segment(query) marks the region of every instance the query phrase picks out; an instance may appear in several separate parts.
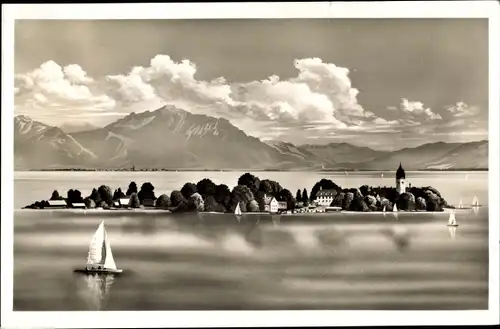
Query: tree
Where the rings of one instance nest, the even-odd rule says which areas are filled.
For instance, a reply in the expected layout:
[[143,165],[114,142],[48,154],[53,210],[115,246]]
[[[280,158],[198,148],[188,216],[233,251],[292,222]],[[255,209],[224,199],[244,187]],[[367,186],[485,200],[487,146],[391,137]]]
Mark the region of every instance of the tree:
[[156,201],[156,208],[163,209],[167,209],[171,206],[170,197],[165,194],[161,194]]
[[74,190],[70,189],[67,193],[67,201],[69,204],[78,203],[82,203],[83,201],[83,199],[79,190]]
[[293,196],[291,192],[287,189],[283,189],[282,191],[278,193],[277,201],[287,202],[287,210],[294,209],[296,204],[296,200]]
[[249,173],[246,173],[239,177],[237,184],[246,186],[251,190],[254,195],[256,195],[260,187],[260,179],[257,177]]
[[272,196],[277,197],[278,195],[283,189],[279,183],[268,179],[265,179],[261,181],[259,186],[259,190],[267,195],[271,195]]
[[186,199],[187,199],[193,194],[197,192],[197,188],[196,185],[190,182],[186,183],[183,186],[180,191],[184,197]]
[[173,207],[177,207],[178,205],[182,203],[186,203],[187,201],[186,199],[180,191],[176,190],[175,190],[173,191],[172,191],[170,196],[171,204]]
[[207,196],[204,203],[205,205],[205,211],[210,212],[225,212],[226,210],[224,206],[217,202],[214,196],[208,195],[210,196]]
[[317,193],[320,189],[327,190],[333,190],[337,191],[337,193],[341,191],[342,189],[332,181],[328,179],[322,179],[314,185],[311,191],[310,200],[315,200],[316,198]]
[[349,210],[351,207],[351,203],[353,202],[354,198],[354,193],[352,192],[347,192],[345,195],[344,199],[343,208],[345,210]]
[[331,204],[331,206],[336,207],[342,207],[344,202],[345,194],[344,192],[341,192],[336,195]]
[[59,192],[56,190],[55,189],[52,193],[50,200],[62,200],[62,197],[60,197]]
[[223,184],[221,184],[216,187],[216,192],[214,196],[216,201],[227,210],[231,207],[230,206],[232,195],[227,185]]
[[364,199],[367,205],[370,210],[375,211],[377,208],[377,201],[376,197],[375,197],[371,195],[366,195]]
[[126,198],[127,196],[122,192],[121,188],[116,189],[113,195],[113,200],[118,200],[122,198]]
[[90,196],[88,197],[93,200],[96,205],[97,206],[102,200],[102,199],[99,192],[94,188],[92,191]]
[[301,191],[299,188],[296,193],[296,201],[298,202],[302,202],[302,196]]
[[196,184],[196,189],[198,193],[202,195],[204,197],[211,196],[215,195],[217,185],[210,180],[210,179],[205,178],[201,180]]
[[393,205],[390,200],[386,199],[385,197],[381,197],[380,202],[380,206],[382,211],[384,210],[384,206],[386,211],[391,211],[393,207]]
[[251,191],[247,186],[243,185],[238,185],[233,188],[233,189],[231,193],[231,202],[230,207],[228,210],[232,212],[236,209],[237,204],[240,203],[241,211],[243,212],[247,212],[247,206],[250,201],[255,199],[254,198],[253,194]]
[[414,210],[415,206],[415,204],[411,197],[414,196],[407,193],[402,193],[399,197],[397,201],[397,206],[399,210],[409,211]]
[[97,190],[101,198],[101,202],[102,201],[106,203],[106,205],[111,206],[113,205],[113,195],[112,191],[110,187],[105,185],[101,185]]
[[204,211],[204,202],[202,197],[198,192],[194,193],[189,197],[187,204],[189,210],[201,212]]
[[258,202],[254,199],[255,200],[250,200],[247,207],[248,212],[259,212],[260,210],[260,208]]
[[359,188],[359,189],[363,196],[371,195],[372,191],[372,188],[371,187],[367,185],[364,185]]
[[129,196],[133,194],[131,193],[137,193],[138,191],[136,183],[133,181],[129,184],[128,189],[126,193],[126,196]]
[[128,206],[132,208],[141,208],[142,206],[141,204],[138,196],[137,193],[132,193],[130,197],[129,203]]
[[309,199],[308,194],[306,189],[304,187],[302,195],[302,201],[304,204],[304,206],[307,206],[309,203]]
[[96,204],[94,200],[89,197],[85,198],[84,201],[85,207],[89,209],[96,208]]
[[357,190],[355,194],[354,192],[354,198],[350,206],[350,210],[356,211],[360,211],[364,212],[369,210],[369,208],[365,201],[363,196],[359,190]]
[[418,197],[416,200],[416,209],[419,210],[426,210],[427,207],[425,199],[422,197]]
[[146,199],[148,199],[155,200],[156,198],[154,191],[154,186],[149,182],[147,182],[142,184],[141,189],[138,194],[138,197],[141,203],[142,205],[144,201]]

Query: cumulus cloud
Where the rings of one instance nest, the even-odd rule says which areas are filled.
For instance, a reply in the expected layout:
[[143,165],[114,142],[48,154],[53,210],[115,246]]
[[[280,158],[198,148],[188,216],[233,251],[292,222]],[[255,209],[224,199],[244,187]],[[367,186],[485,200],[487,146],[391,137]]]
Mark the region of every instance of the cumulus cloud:
[[15,76],[15,104],[16,108],[26,114],[35,116],[54,116],[61,115],[61,111],[72,112],[107,112],[115,106],[115,101],[104,93],[97,90],[92,87],[93,80],[87,76],[85,72],[77,65],[69,65],[64,68],[52,61],[45,62],[38,68],[25,74],[20,74]]
[[456,104],[452,105],[446,107],[446,111],[454,117],[469,117],[477,115],[479,112],[479,108],[474,106],[470,106],[463,102],[457,102]]
[[15,89],[16,111],[36,117],[41,113],[49,113],[54,117],[63,117],[72,119],[100,117],[110,120],[133,111],[151,110],[160,104],[172,104],[191,112],[226,118],[250,135],[266,139],[278,137],[288,140],[302,134],[302,138],[339,138],[361,133],[372,134],[391,134],[423,125],[431,130],[446,119],[450,127],[457,129],[464,124],[463,118],[469,118],[477,114],[479,109],[460,102],[448,107],[437,113],[420,102],[403,98],[398,106],[387,107],[386,115],[378,109],[377,114],[362,107],[357,100],[359,92],[352,84],[348,69],[324,62],[318,58],[297,59],[293,63],[297,74],[286,80],[274,75],[262,80],[229,84],[222,76],[206,82],[196,77],[197,65],[187,59],[177,62],[167,55],[158,55],[151,59],[149,65],[134,67],[127,73],[95,78],[89,76],[79,65],[73,64],[63,67],[52,61],[48,61],[35,70],[15,77]]
[[432,112],[430,108],[425,108],[422,102],[414,101],[409,101],[408,99],[402,98],[400,104],[400,108],[402,112],[410,115],[411,119],[432,120],[440,120],[443,118],[438,114]]

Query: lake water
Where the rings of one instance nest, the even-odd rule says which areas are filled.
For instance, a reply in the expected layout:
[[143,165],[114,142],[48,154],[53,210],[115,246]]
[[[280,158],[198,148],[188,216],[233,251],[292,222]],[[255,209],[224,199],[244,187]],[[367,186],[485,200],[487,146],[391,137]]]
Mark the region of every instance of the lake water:
[[[454,172],[407,172],[407,179],[414,186],[432,186],[438,189],[449,203],[458,203],[461,197],[466,205],[476,195],[484,206],[477,209],[457,211],[456,217],[460,226],[452,231],[447,225],[448,213],[400,213],[397,217],[393,215],[344,213],[288,216],[245,215],[239,223],[233,215],[199,214],[174,215],[165,213],[122,213],[87,211],[16,210],[14,217],[14,310],[64,311],[71,310],[266,310],[293,309],[400,310],[488,309],[488,178],[485,172],[462,173]],[[55,188],[62,194],[71,188],[79,188],[85,196],[95,187],[104,184],[125,189],[133,179],[139,186],[148,180],[153,183],[157,195],[179,189],[187,181],[196,182],[205,177],[232,187],[242,172],[16,172],[15,177],[15,209],[37,200],[47,199]],[[255,174],[261,178],[274,179],[293,192],[300,188],[310,188],[321,178],[329,178],[343,187],[358,187],[363,184],[394,186],[394,173],[354,173],[345,174],[317,173],[264,172]],[[123,275],[114,278],[77,275],[72,270],[84,265],[91,237],[104,218],[117,267],[125,269]]]

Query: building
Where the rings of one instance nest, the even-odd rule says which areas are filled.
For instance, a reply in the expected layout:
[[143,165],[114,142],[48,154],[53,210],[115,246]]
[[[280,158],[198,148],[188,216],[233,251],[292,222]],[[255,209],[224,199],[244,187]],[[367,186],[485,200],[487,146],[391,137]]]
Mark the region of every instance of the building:
[[288,207],[287,202],[283,201],[278,201],[278,210],[287,210]]
[[269,196],[271,197],[269,197],[265,195],[264,198],[265,211],[268,212],[273,213],[277,213],[279,208],[279,204],[275,197]]
[[87,208],[86,207],[85,203],[73,203],[72,206],[72,208],[83,209]]
[[337,190],[331,189],[323,190],[321,189],[316,195],[316,199],[315,201],[318,206],[330,206],[337,194]]
[[[407,192],[406,183],[406,177],[404,169],[402,167],[401,162],[396,172],[396,190],[398,194],[406,193]],[[411,183],[410,186],[411,188]]]
[[120,198],[119,201],[120,206],[123,207],[128,207],[130,199],[128,198]]
[[48,206],[44,207],[46,208],[57,209],[63,208],[67,208],[67,204],[65,200],[49,200],[48,202]]

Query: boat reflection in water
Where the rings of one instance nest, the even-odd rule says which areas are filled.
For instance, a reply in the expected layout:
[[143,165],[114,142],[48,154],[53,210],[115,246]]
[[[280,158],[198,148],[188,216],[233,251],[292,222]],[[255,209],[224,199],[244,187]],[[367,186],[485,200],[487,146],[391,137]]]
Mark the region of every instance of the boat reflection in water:
[[86,304],[90,310],[97,311],[104,309],[106,307],[106,303],[109,298],[111,287],[113,284],[115,279],[113,274],[79,274],[75,273],[76,276],[78,276],[77,280],[78,284],[78,295]]
[[450,236],[451,239],[454,240],[456,239],[456,233],[457,227],[455,226],[449,226],[448,229]]

